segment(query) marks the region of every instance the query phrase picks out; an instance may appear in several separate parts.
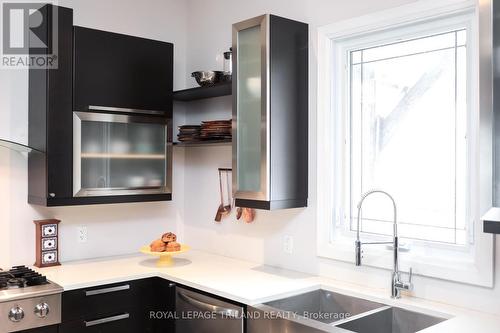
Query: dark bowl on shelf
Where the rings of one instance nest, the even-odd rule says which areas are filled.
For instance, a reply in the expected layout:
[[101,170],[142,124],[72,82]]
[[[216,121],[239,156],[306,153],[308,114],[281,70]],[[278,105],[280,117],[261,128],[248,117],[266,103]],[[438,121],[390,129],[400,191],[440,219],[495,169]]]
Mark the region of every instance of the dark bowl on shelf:
[[226,82],[227,83],[232,82],[232,74],[224,73],[223,77],[222,82]]
[[222,82],[224,79],[224,72],[220,71],[196,71],[191,74],[191,76],[195,78],[198,84],[203,87],[210,86]]

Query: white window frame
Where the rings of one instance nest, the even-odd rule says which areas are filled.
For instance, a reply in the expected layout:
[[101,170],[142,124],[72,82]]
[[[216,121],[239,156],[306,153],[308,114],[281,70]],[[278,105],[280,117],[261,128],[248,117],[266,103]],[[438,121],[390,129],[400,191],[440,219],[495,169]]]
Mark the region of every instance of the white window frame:
[[[457,15],[437,21],[415,24],[368,36],[361,36],[336,42],[334,49],[336,58],[341,60],[334,61],[337,67],[334,71],[339,74],[335,77],[340,77],[340,82],[349,82],[349,84],[336,86],[335,100],[339,101],[335,114],[335,126],[336,141],[344,140],[345,147],[339,147],[335,152],[336,170],[342,170],[345,175],[337,175],[336,182],[343,181],[343,187],[339,193],[335,193],[335,198],[344,198],[342,207],[335,207],[344,218],[343,225],[345,238],[356,233],[350,230],[349,217],[351,213],[351,203],[346,197],[350,197],[351,165],[350,161],[352,157],[350,127],[351,110],[349,89],[351,85],[349,71],[350,64],[349,55],[351,51],[370,48],[375,46],[392,44],[398,41],[422,38],[465,28],[469,34],[472,29],[472,14],[468,14]],[[423,241],[425,240],[410,240],[411,244],[416,244],[464,252],[469,250],[460,245]],[[474,133],[477,123],[467,108],[467,133]],[[467,207],[466,214],[468,238],[473,239],[474,235],[470,227],[474,220],[470,215],[471,208]],[[473,57],[474,50],[467,46],[467,76],[472,75],[473,68],[469,59]],[[474,143],[467,139],[467,161],[474,161]],[[375,241],[387,240],[387,236],[367,235],[362,232],[364,240]],[[474,204],[475,197],[466,192],[466,201]],[[474,163],[468,163],[467,170],[467,177],[475,167]],[[472,186],[468,176],[466,189]],[[467,101],[473,100],[473,96],[468,95]],[[337,218],[335,222],[341,222]],[[471,91],[468,86],[467,92]],[[339,153],[342,148],[343,152]]]
[[[347,119],[349,112],[347,102],[348,82],[346,64],[336,60],[347,58],[342,53],[355,46],[348,41],[353,37],[365,47],[371,40],[370,34],[376,32],[386,34],[388,42],[401,34],[402,29],[411,35],[413,25],[415,35],[422,35],[422,29],[415,23],[424,23],[432,33],[439,26],[450,30],[460,26],[467,28],[467,56],[471,65],[467,70],[468,83],[472,88],[467,100],[469,111],[469,144],[476,148],[468,152],[469,174],[475,175],[468,181],[471,218],[474,220],[472,230],[474,242],[466,246],[460,246],[423,242],[413,242],[410,252],[400,252],[400,268],[407,271],[411,266],[415,274],[488,287],[493,287],[493,237],[483,233],[480,221],[480,212],[487,210],[492,202],[491,188],[486,189],[482,184],[492,184],[491,171],[492,167],[491,142],[479,141],[487,136],[479,132],[491,129],[491,124],[482,124],[483,119],[490,119],[479,113],[479,56],[477,8],[474,1],[437,0],[432,1],[419,1],[415,3],[318,28],[318,57],[317,174],[317,195],[318,202],[317,256],[354,263],[354,244],[352,238],[340,237],[334,225],[340,217],[339,202],[350,200],[342,195],[345,191],[345,168],[349,167],[345,141],[337,139],[340,132],[344,138],[348,132]],[[367,246],[364,250],[363,265],[388,269],[392,269],[392,252],[380,246]],[[374,44],[380,44],[381,39],[375,39]],[[471,134],[471,128],[477,128]],[[344,182],[337,180],[343,178]]]

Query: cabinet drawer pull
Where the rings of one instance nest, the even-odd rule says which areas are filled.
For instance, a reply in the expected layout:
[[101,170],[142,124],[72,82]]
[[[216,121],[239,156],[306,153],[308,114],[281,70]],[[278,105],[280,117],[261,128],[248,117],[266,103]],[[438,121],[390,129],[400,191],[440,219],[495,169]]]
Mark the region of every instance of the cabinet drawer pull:
[[124,313],[124,314],[108,317],[94,320],[90,321],[84,321],[86,327],[94,326],[111,322],[127,319],[130,317],[129,313]]
[[85,296],[92,296],[102,294],[110,293],[119,291],[128,290],[130,289],[130,285],[129,284],[125,284],[127,285],[123,285],[114,287],[105,288],[101,289],[86,291],[85,292]]

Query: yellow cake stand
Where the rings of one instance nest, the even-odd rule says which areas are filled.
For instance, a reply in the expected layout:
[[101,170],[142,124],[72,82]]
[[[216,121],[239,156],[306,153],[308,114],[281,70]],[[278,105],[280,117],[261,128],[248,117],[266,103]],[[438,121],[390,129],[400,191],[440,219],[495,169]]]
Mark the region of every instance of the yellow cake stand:
[[172,258],[172,256],[186,252],[190,250],[190,246],[183,244],[181,244],[181,248],[179,251],[167,252],[154,252],[150,250],[150,246],[146,245],[140,248],[140,252],[146,254],[156,256],[160,257],[159,258],[155,264],[159,267],[164,267],[173,266],[174,262]]

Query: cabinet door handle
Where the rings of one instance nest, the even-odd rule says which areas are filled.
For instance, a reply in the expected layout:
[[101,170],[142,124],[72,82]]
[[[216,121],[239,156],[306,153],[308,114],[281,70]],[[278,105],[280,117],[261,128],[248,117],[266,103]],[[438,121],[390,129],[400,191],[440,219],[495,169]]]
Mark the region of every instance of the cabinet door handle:
[[222,307],[204,302],[189,296],[181,292],[178,292],[180,298],[189,304],[201,310],[210,312],[214,312],[225,317],[238,318],[241,316],[239,310]]
[[104,106],[89,105],[88,108],[89,111],[104,111],[113,112],[134,113],[142,114],[157,115],[161,115],[165,113],[164,111],[154,110],[139,109],[129,108],[114,107]]
[[127,319],[130,317],[129,313],[126,313],[118,315],[89,321],[84,321],[85,325],[85,327],[89,327],[103,324],[116,321]]
[[130,289],[130,285],[129,284],[125,284],[127,285],[123,285],[114,287],[105,288],[101,289],[86,291],[85,292],[85,296],[92,296],[102,294],[110,293],[119,291],[128,290]]

